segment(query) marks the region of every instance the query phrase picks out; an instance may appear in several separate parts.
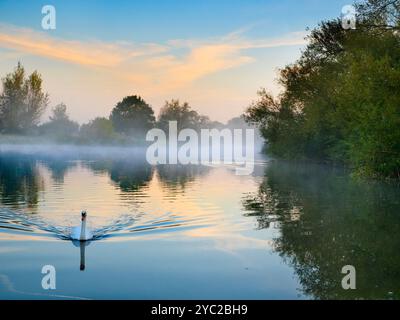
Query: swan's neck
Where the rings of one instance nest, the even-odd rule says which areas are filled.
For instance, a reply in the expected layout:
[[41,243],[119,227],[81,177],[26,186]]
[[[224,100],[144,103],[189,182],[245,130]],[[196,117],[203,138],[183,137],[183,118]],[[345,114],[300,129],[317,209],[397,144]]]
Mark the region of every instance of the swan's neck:
[[86,238],[86,220],[82,220],[81,227],[80,240],[85,240]]

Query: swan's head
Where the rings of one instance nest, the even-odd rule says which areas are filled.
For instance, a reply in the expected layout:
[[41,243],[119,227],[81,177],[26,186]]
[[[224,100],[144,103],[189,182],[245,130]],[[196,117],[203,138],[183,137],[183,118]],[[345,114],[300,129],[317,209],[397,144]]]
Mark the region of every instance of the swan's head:
[[81,217],[82,221],[85,221],[86,219],[87,214],[86,211],[82,211],[81,213]]

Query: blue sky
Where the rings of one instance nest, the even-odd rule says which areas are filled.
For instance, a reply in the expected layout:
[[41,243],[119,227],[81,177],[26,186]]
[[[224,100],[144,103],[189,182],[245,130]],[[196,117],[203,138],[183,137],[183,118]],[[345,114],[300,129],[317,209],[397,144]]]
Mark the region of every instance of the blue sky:
[[[275,93],[280,91],[274,79],[279,68],[297,59],[304,44],[303,39],[307,27],[315,27],[319,21],[340,16],[341,8],[352,1],[346,0],[318,0],[182,1],[22,1],[0,0],[0,76],[11,71],[19,59],[29,71],[38,69],[42,74],[53,105],[62,101],[67,103],[71,116],[81,122],[98,115],[106,117],[113,106],[126,94],[141,94],[157,111],[166,99],[177,98],[188,101],[193,107],[217,120],[224,121],[241,113],[256,95],[257,88],[265,87]],[[41,30],[41,7],[48,4],[55,5],[57,30]]]

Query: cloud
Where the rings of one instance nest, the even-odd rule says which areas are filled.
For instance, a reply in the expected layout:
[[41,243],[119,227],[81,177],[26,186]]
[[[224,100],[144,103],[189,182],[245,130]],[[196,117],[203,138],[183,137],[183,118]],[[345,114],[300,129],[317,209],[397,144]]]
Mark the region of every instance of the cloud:
[[256,61],[249,52],[249,50],[289,46],[301,46],[305,44],[305,33],[292,33],[279,38],[271,39],[245,39],[244,34],[248,28],[239,29],[223,37],[203,40],[183,39],[175,39],[162,44],[151,43],[113,42],[68,40],[51,36],[46,33],[3,24],[0,27],[0,47],[13,50],[21,54],[38,56],[80,65],[89,68],[99,68],[115,77],[129,81],[136,86],[144,88],[157,86],[159,91],[163,92],[187,86],[199,79],[215,73],[241,66]]
[[135,45],[131,43],[121,42],[110,43],[97,41],[73,41],[52,37],[44,33],[25,28],[21,28],[2,24],[0,27],[0,46],[4,48],[16,50],[21,53],[30,54],[47,58],[65,61],[77,64],[89,66],[115,67],[123,62],[124,60],[151,54],[163,52],[165,48],[155,44],[151,44]]
[[240,54],[236,47],[228,44],[203,44],[198,46],[191,48],[186,56],[182,57],[178,57],[173,55],[168,55],[156,57],[149,59],[144,63],[147,69],[157,74],[156,80],[164,84],[164,89],[171,89],[184,86],[191,83],[196,80],[211,74],[242,65],[253,61],[253,58]]
[[207,75],[236,67],[253,62],[256,59],[245,52],[252,49],[262,49],[289,46],[302,46],[306,43],[305,39],[306,34],[303,32],[296,32],[277,39],[248,40],[241,37],[242,31],[238,31],[230,34],[223,38],[210,41],[198,42],[191,40],[174,40],[169,43],[181,48],[189,48],[188,54],[183,57],[179,57],[172,55],[167,55],[153,58],[148,60],[148,65],[150,68],[163,70],[163,74],[161,79],[164,78],[164,82],[168,82],[170,88],[183,86]]

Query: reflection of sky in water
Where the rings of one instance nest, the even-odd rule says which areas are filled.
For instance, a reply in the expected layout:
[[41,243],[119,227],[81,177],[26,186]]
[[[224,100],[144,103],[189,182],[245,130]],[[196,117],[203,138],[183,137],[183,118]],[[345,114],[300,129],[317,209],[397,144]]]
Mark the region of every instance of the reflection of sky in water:
[[[253,229],[254,221],[246,218],[241,214],[242,208],[241,202],[242,190],[249,192],[256,191],[258,185],[256,179],[250,176],[236,176],[233,172],[223,168],[198,168],[191,171],[190,179],[182,182],[179,178],[180,171],[169,177],[160,177],[162,169],[152,168],[139,187],[125,190],[120,185],[127,176],[122,175],[118,176],[119,181],[113,181],[107,171],[98,170],[93,171],[92,162],[74,161],[66,171],[61,182],[56,179],[50,169],[42,161],[36,164],[36,173],[41,187],[37,201],[34,205],[20,204],[19,210],[28,214],[35,213],[34,217],[54,226],[72,226],[80,223],[80,210],[85,209],[88,213],[88,224],[93,228],[100,228],[105,225],[114,223],[127,216],[133,217],[135,223],[129,231],[147,231],[147,226],[156,225],[167,228],[174,227],[174,232],[167,237],[208,237],[214,239],[219,246],[232,250],[237,246],[262,246],[266,243],[245,236],[246,231]],[[162,232],[151,233],[147,232],[146,237],[166,237]]]
[[[0,226],[1,257],[4,262],[0,268],[0,298],[52,298],[72,297],[107,298],[259,298],[273,297],[274,292],[287,297],[296,297],[296,282],[289,267],[282,265],[279,257],[271,254],[271,239],[276,230],[256,231],[255,220],[243,216],[242,198],[243,192],[256,192],[261,178],[253,176],[236,176],[231,168],[187,167],[150,167],[140,162],[136,165],[125,161],[99,160],[21,159],[11,158],[2,163],[2,170],[11,167],[18,170],[27,170],[26,175],[32,175],[28,180],[19,176],[8,176],[7,179],[22,180],[13,182],[1,180],[14,194],[2,193],[2,206],[11,211],[4,211]],[[79,224],[81,209],[88,210],[88,224],[94,229],[103,230],[107,237],[91,243],[84,251],[77,245],[53,236],[53,227],[67,227]],[[58,273],[56,292],[44,292],[40,289],[41,267],[45,264],[54,264]],[[282,279],[278,282],[275,276],[284,270],[287,287],[281,289]],[[79,270],[82,263],[82,256],[85,263],[84,271]],[[26,195],[34,189],[38,194]]]
[[[187,298],[220,299],[375,298],[397,298],[400,281],[399,236],[399,188],[388,184],[354,181],[339,170],[316,166],[291,165],[260,160],[252,176],[236,176],[231,167],[149,166],[139,157],[128,158],[115,156],[112,160],[106,155],[91,157],[72,155],[50,157],[1,154],[0,159],[0,258],[0,298],[105,298],[172,299]],[[88,223],[96,232],[98,239],[83,246],[64,239],[69,227],[79,224],[81,209],[88,210]],[[341,266],[354,263],[360,276],[357,283],[358,291],[346,292],[341,288]],[[57,290],[45,293],[41,288],[41,266],[51,264],[57,268]]]

